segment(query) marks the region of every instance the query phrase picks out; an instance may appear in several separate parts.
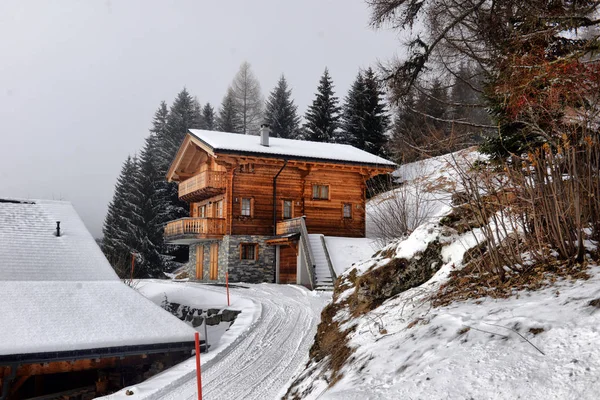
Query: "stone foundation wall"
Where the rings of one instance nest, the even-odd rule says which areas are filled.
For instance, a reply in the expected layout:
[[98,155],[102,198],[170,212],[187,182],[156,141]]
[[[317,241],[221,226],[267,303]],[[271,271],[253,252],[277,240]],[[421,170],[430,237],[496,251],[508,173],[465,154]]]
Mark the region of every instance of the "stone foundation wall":
[[[251,283],[274,282],[274,277],[275,247],[265,243],[271,236],[245,235],[239,235],[233,236],[225,235],[221,241],[206,241],[202,242],[204,253],[202,279],[196,279],[196,252],[199,244],[195,244],[189,246],[189,260],[187,266],[188,276],[192,280],[209,283],[225,283],[225,272],[229,271],[229,278],[230,282],[244,282]],[[210,280],[210,245],[215,242],[219,244],[219,267],[217,280]],[[258,260],[240,260],[240,247],[241,243],[258,244]]]
[[[228,247],[228,264],[230,281],[236,282],[260,283],[265,282],[274,282],[275,272],[275,247],[265,243],[271,236],[245,235],[229,236]],[[258,260],[240,260],[240,247],[241,243],[258,244]]]

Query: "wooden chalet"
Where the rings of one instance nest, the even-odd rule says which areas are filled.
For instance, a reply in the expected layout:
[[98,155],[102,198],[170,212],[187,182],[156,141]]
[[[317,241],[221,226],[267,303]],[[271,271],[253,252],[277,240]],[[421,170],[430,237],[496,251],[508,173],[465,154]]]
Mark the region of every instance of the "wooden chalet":
[[269,129],[263,126],[259,136],[190,129],[185,137],[167,174],[167,180],[179,183],[179,197],[189,203],[190,217],[168,222],[164,233],[167,243],[189,245],[189,276],[202,281],[223,281],[227,270],[230,281],[296,283],[312,287],[316,284],[315,267],[308,238],[309,234],[355,237],[365,237],[366,181],[376,175],[389,173],[395,169],[395,163],[348,145],[321,143],[269,137]]
[[125,385],[135,384],[167,367],[190,357],[194,344],[194,330],[120,281],[93,238],[87,230],[70,203],[59,201],[0,199],[0,331],[0,399],[89,399],[121,389]]

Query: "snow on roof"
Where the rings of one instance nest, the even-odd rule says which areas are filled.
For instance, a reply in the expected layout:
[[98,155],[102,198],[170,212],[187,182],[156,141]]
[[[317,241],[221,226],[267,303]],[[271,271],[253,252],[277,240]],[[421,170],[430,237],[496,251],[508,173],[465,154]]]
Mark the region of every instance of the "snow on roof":
[[[193,341],[194,330],[138,293],[121,282],[69,202],[39,200],[25,201],[0,199],[0,327],[0,355],[36,353],[92,349],[105,347],[156,344]],[[61,237],[56,236],[56,221],[61,221]]]
[[[40,281],[57,280],[63,281],[86,280],[113,280],[118,279],[116,275],[98,246],[69,202],[41,200],[24,202],[3,200],[0,205],[0,281],[15,280]],[[56,221],[61,221],[61,237],[56,236]]]
[[228,151],[233,152],[256,153],[274,156],[308,159],[318,159],[341,162],[395,167],[393,162],[346,144],[339,144],[307,141],[269,137],[269,147],[260,145],[260,136],[193,129],[188,130],[195,137],[216,151]]

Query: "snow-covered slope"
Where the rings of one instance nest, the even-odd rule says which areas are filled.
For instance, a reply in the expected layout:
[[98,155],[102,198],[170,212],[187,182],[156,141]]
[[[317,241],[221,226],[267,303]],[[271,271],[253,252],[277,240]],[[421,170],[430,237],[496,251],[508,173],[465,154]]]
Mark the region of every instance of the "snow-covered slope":
[[401,184],[398,188],[381,194],[373,198],[367,203],[366,224],[367,236],[373,238],[390,237],[380,227],[381,222],[391,218],[400,225],[406,225],[409,231],[426,222],[436,220],[450,211],[452,194],[461,186],[456,171],[456,167],[463,168],[487,157],[477,152],[474,148],[467,149],[421,161],[402,165],[393,173],[396,182]]
[[[536,291],[514,290],[511,298],[494,298],[481,295],[472,300],[436,304],[434,295],[449,278],[451,272],[462,268],[465,253],[483,239],[479,227],[463,233],[438,223],[452,208],[450,193],[460,185],[453,173],[452,162],[438,158],[404,167],[396,173],[412,185],[417,181],[431,190],[435,210],[406,237],[394,240],[368,260],[360,263],[343,274],[335,288],[333,301],[323,312],[315,344],[311,351],[311,361],[289,389],[286,398],[321,399],[596,399],[600,390],[600,383],[596,378],[600,368],[600,351],[597,347],[600,339],[600,266],[591,265],[587,272],[589,279],[559,279],[555,284]],[[470,163],[480,157],[476,152],[462,152],[465,162]],[[382,198],[392,198],[393,193],[386,193]],[[445,193],[447,197],[442,199],[436,195]]]

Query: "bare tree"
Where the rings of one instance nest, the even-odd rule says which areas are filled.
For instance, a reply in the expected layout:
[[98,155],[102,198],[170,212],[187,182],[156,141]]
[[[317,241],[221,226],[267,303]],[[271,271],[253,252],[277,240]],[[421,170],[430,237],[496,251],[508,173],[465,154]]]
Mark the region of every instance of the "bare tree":
[[243,62],[238,72],[234,78],[231,85],[231,94],[235,103],[235,111],[237,115],[237,120],[241,122],[242,133],[247,134],[257,134],[263,115],[263,111],[264,99],[261,93],[261,87],[248,62]]
[[[533,102],[521,104],[524,100],[534,99],[538,93],[515,96],[505,89],[516,83],[527,90],[537,87],[546,92],[553,92],[557,86],[566,83],[543,75],[570,75],[570,68],[579,68],[582,60],[600,48],[600,39],[591,32],[600,25],[598,17],[600,2],[596,0],[560,1],[532,0],[528,1],[512,0],[491,1],[480,0],[367,0],[372,12],[372,24],[376,27],[391,27],[409,34],[406,58],[384,67],[392,98],[400,103],[412,91],[423,92],[432,98],[431,83],[433,77],[448,82],[458,82],[482,94],[481,99],[485,99],[487,109],[495,120],[495,124],[483,124],[451,116],[435,120],[450,123],[453,127],[464,126],[486,130],[496,141],[491,152],[496,153],[500,147],[506,152],[521,151],[520,144],[539,137],[539,133],[522,128],[532,121],[515,117],[514,110],[539,109],[540,104]],[[485,106],[481,102],[458,104],[448,102],[447,106],[471,108]],[[584,87],[591,73],[572,81],[571,87]],[[460,69],[467,64],[474,75],[460,75]],[[547,65],[546,69],[539,69],[541,62]],[[434,119],[426,111],[425,118]],[[526,138],[516,137],[516,133]]]

